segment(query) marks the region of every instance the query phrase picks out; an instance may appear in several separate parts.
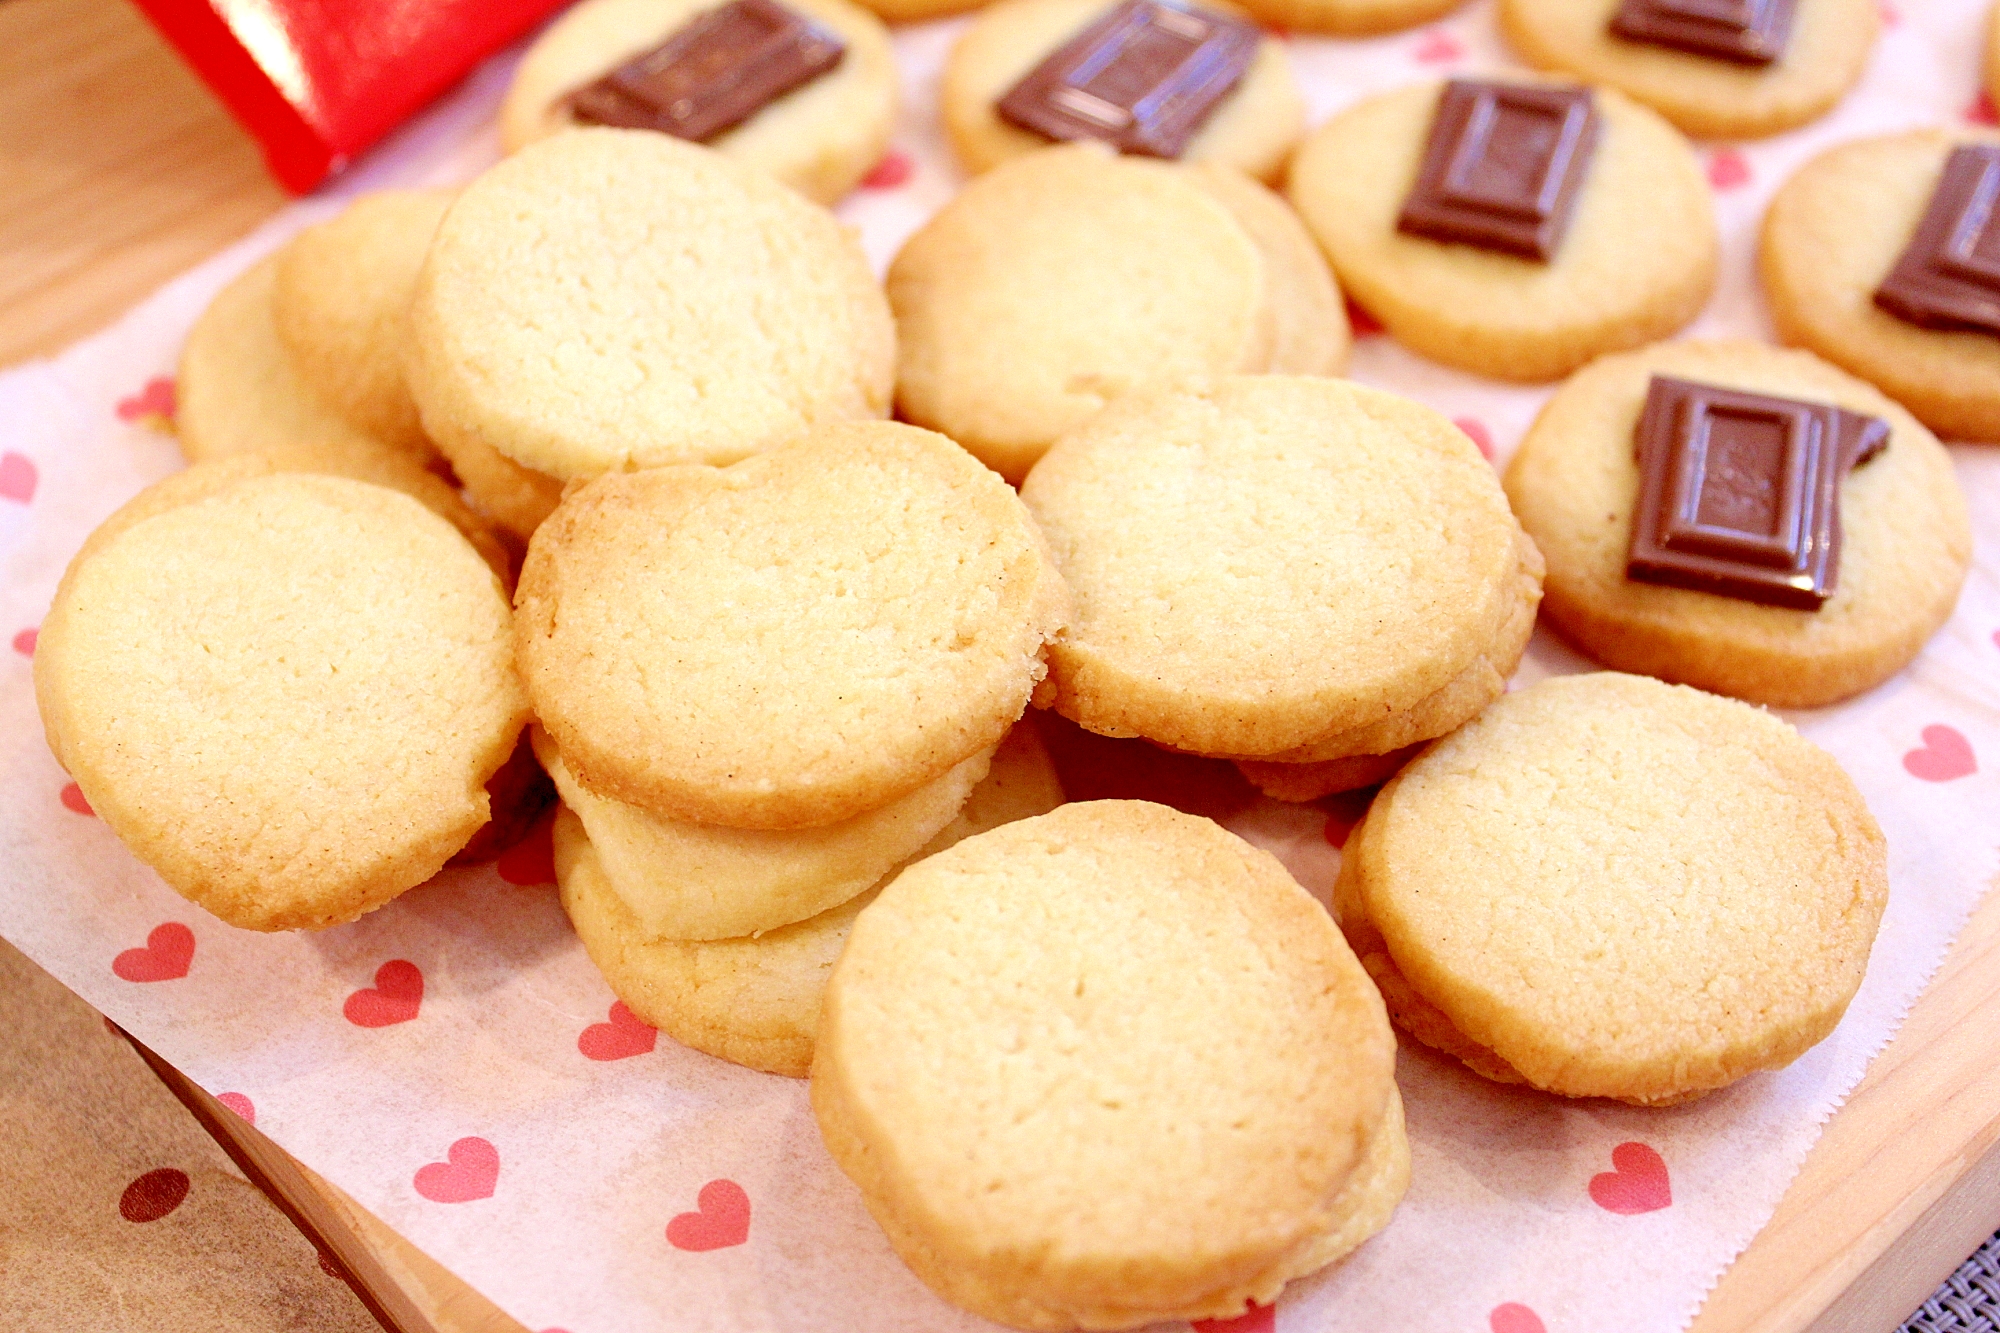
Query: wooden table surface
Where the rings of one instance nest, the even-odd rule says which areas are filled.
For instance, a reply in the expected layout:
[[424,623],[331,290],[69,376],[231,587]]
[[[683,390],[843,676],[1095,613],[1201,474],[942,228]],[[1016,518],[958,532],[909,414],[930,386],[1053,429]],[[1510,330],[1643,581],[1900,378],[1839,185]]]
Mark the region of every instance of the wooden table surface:
[[[56,350],[110,321],[159,284],[251,229],[286,201],[264,173],[255,146],[135,12],[119,0],[0,0],[0,366]],[[1694,1327],[1701,1333],[1890,1333],[2000,1222],[2000,895],[1991,895],[1902,1029],[1830,1126],[1764,1232],[1724,1278]],[[351,1202],[226,1114],[218,1123],[241,1151],[262,1154],[265,1175],[308,1225],[320,1228],[346,1264],[409,1333],[517,1333],[520,1327]]]

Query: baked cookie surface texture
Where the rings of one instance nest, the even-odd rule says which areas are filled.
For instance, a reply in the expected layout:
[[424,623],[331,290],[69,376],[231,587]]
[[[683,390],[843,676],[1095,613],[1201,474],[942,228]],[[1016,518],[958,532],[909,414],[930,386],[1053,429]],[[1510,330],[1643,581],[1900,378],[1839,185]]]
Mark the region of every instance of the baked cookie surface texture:
[[1284,206],[1245,178],[1112,154],[1099,145],[1079,144],[1034,153],[978,178],[911,237],[890,267],[887,285],[899,328],[898,406],[904,418],[946,433],[1007,478],[1018,480],[1055,439],[1122,394],[1233,373],[1332,374],[1344,359],[1349,335],[1335,288]]
[[[1906,664],[1950,614],[1970,561],[1971,537],[1966,509],[1945,449],[1912,415],[1869,386],[1804,352],[1743,341],[1669,343],[1602,359],[1575,376],[1546,404],[1509,466],[1504,482],[1514,510],[1547,559],[1544,612],[1555,627],[1604,664],[1776,706],[1816,708],[1881,682]],[[1637,581],[1626,576],[1641,483],[1634,433],[1655,375],[1841,407],[1887,423],[1887,446],[1839,481],[1838,585],[1817,611],[1759,604],[1712,592]]]
[[[1050,139],[1004,120],[995,105],[1038,65],[1114,8],[1119,0],[1003,0],[984,9],[958,41],[947,58],[941,95],[943,119],[954,149],[968,171],[977,174],[1018,156],[1048,147]],[[1263,35],[1243,77],[1212,110],[1178,158],[1182,161],[1218,163],[1267,181],[1276,181],[1305,124],[1305,101],[1280,42]],[[1232,15],[1234,7],[1198,5],[1191,2],[1184,8]]]
[[486,783],[511,754],[528,706],[514,669],[508,606],[497,576],[453,527],[406,494],[345,478],[289,473],[250,478],[135,521],[73,563],[41,628],[35,664],[37,695],[51,747],[106,825],[176,890],[230,924],[264,930],[324,926],[351,920],[432,876],[490,817]]
[[1069,598],[1026,511],[1005,483],[945,438],[897,423],[854,423],[825,427],[794,444],[725,469],[679,466],[607,475],[571,492],[531,543],[516,604],[522,672],[540,719],[577,781],[599,793],[676,818],[747,828],[793,828],[835,823],[888,803],[1001,740],[1043,674],[1043,644],[1067,619]]
[[[1530,64],[1616,89],[1653,108],[1691,136],[1715,138],[1761,137],[1801,125],[1828,111],[1859,78],[1880,26],[1877,0],[1795,0],[1778,58],[1765,63],[1748,63],[1622,37],[1612,31],[1612,17],[1632,0],[1500,0],[1499,17],[1502,33]],[[1679,0],[1668,6],[1653,0],[1651,8],[1691,11],[1698,7]]]
[[1903,320],[1875,303],[1874,296],[1911,242],[1939,183],[1947,159],[1958,145],[2000,143],[1995,137],[1920,130],[1839,144],[1806,163],[1780,189],[1766,212],[1760,243],[1760,273],[1779,335],[1784,341],[1805,347],[1876,385],[1943,436],[2000,442],[2000,333],[1927,327]]
[[[784,7],[831,32],[844,48],[835,66],[751,112],[747,118],[701,141],[719,152],[764,171],[823,204],[838,200],[876,164],[887,145],[897,104],[897,73],[887,31],[873,14],[843,0],[784,0]],[[722,7],[717,0],[588,0],[569,9],[537,39],[523,58],[500,113],[503,145],[510,152],[581,123],[569,102],[571,95],[628,62],[653,50],[698,19]]]
[[968,839],[901,872],[857,918],[822,1004],[811,1101],[828,1148],[906,1263],[941,1296],[974,1313],[1025,1329],[1128,1328],[1166,1319],[1231,1317],[1273,1298],[1286,1281],[1330,1263],[1382,1225],[1407,1182],[1408,1152],[1392,1079],[1394,1042],[1375,990],[1322,908],[1269,857],[1208,821],[1144,802],[1087,802]]
[[1744,704],[1640,677],[1604,673],[1552,679],[1504,697],[1462,730],[1436,743],[1385,787],[1346,846],[1335,896],[1342,923],[1400,1027],[1488,1076],[1570,1096],[1603,1096],[1647,1105],[1683,1100],[1792,1060],[1831,1032],[1861,982],[1888,891],[1885,840],[1853,784],[1832,758],[1778,719]]
[[1233,376],[1205,388],[1128,396],[1062,439],[1031,473],[1022,491],[1077,602],[1072,627],[1051,648],[1051,684],[1043,701],[1090,730],[1200,754],[1303,762],[1388,752],[1455,727],[1498,693],[1524,647],[1539,595],[1540,560],[1512,517],[1493,471],[1463,432],[1434,410],[1388,393],[1334,379]]
[[491,449],[522,466],[566,481],[620,468],[687,462],[727,463],[777,445],[823,423],[887,415],[894,367],[894,325],[857,240],[826,212],[764,174],[711,150],[650,131],[591,128],[556,135],[522,150],[471,182],[446,214],[420,273],[412,310],[407,372],[427,430],[454,457],[464,441]]
[[[856,895],[805,920],[750,936],[701,940],[676,939],[651,932],[632,909],[633,893],[612,880],[582,822],[567,808],[558,815],[554,831],[556,867],[564,908],[591,958],[614,991],[635,1015],[682,1043],[731,1062],[800,1078],[810,1069],[822,993],[853,922],[894,867]],[[973,834],[1049,811],[1062,803],[1062,791],[1049,758],[1030,724],[1017,726],[995,752],[989,769],[945,826],[906,860],[936,853]]]
[[[1398,230],[1398,221],[1416,185],[1446,86],[1425,82],[1369,98],[1344,111],[1307,137],[1293,160],[1286,192],[1327,255],[1343,290],[1381,321],[1390,334],[1424,356],[1484,375],[1527,381],[1557,379],[1601,353],[1650,342],[1677,329],[1697,314],[1714,284],[1718,244],[1709,187],[1689,143],[1658,115],[1606,88],[1592,90],[1596,127],[1560,238],[1546,261]],[[1530,93],[1556,84],[1488,85]]]

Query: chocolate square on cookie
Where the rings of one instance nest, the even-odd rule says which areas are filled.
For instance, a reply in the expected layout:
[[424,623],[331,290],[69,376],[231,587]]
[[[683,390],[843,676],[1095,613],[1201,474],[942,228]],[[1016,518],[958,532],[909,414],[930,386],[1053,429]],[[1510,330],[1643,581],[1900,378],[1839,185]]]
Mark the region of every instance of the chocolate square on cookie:
[[1610,31],[1617,37],[1741,64],[1768,65],[1783,54],[1790,33],[1796,0],[1624,0],[1610,21]]
[[1955,147],[1945,161],[1939,181],[1910,242],[1873,297],[1876,305],[1904,320],[1926,328],[1972,330],[2000,335],[2000,229],[1993,210],[2000,195],[2000,146],[1981,144]]
[[1814,612],[1830,598],[1838,583],[1840,481],[1849,468],[1870,459],[1887,444],[1887,422],[1832,406],[1654,375],[1637,430],[1642,487],[1633,525],[1627,577]]
[[1013,124],[1056,141],[1102,140],[1124,151],[1171,159],[1179,157],[1221,101],[1241,81],[1255,53],[1259,37],[1253,26],[1215,12],[1197,12],[1152,0],[1126,0],[1039,63],[994,105],[1000,117]]
[[1598,115],[1589,89],[1451,80],[1443,90],[1416,181],[1396,222],[1399,231],[1445,241],[1461,242],[1547,263],[1559,246],[1598,138]]
[[652,130],[702,143],[744,121],[762,107],[840,64],[846,48],[836,34],[771,0],[735,0],[692,21],[660,45],[628,61],[570,96],[571,112],[583,123]]

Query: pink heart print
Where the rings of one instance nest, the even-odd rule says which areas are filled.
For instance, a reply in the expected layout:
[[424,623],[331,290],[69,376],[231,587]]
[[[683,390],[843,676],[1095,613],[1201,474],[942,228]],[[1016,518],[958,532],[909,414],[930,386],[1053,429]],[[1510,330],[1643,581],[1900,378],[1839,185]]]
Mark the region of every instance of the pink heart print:
[[1954,728],[1939,724],[1924,727],[1921,733],[1923,747],[1909,751],[1903,756],[1903,766],[1913,776],[1929,782],[1945,782],[1971,775],[1977,771],[1976,757],[1968,740]]
[[608,1022],[592,1024],[579,1035],[577,1045],[582,1054],[593,1061],[611,1061],[648,1053],[655,1049],[658,1035],[656,1030],[642,1021],[621,1001],[611,1005]]
[[119,420],[127,422],[154,421],[171,422],[177,409],[175,381],[170,377],[155,377],[147,381],[141,391],[117,402],[115,411]]
[[71,781],[63,787],[59,794],[60,803],[67,809],[77,814],[94,818],[95,812],[82,792],[79,785]]
[[1996,107],[1990,92],[1981,89],[1974,101],[1964,112],[1964,119],[1972,124],[1985,125],[2000,124],[2000,109]]
[[672,1246],[683,1251],[700,1252],[736,1246],[747,1241],[750,1219],[750,1199],[741,1186],[727,1179],[716,1179],[703,1186],[697,1196],[698,1211],[679,1213],[668,1224],[665,1237]]
[[255,1108],[250,1098],[241,1092],[225,1092],[217,1095],[216,1100],[246,1122],[254,1126],[256,1118]]
[[14,651],[23,656],[32,657],[38,640],[38,627],[30,627],[19,631],[13,636],[12,645]]
[[1740,151],[1732,147],[1723,147],[1711,153],[1707,162],[1707,176],[1712,187],[1717,190],[1731,190],[1747,184],[1753,178],[1749,162]]
[[1413,58],[1420,63],[1433,64],[1454,61],[1465,55],[1463,45],[1447,30],[1434,28],[1427,31],[1413,52]]
[[1489,1314],[1489,1327],[1492,1333],[1547,1333],[1543,1322],[1531,1308],[1518,1303],[1508,1302],[1495,1307]]
[[446,1161],[426,1164],[415,1173],[413,1185],[419,1195],[433,1202],[446,1203],[469,1202],[491,1197],[495,1191],[500,1164],[497,1148],[482,1137],[469,1136],[458,1139],[449,1146]]
[[195,938],[190,928],[178,922],[168,922],[155,927],[150,932],[145,946],[127,949],[119,953],[113,961],[114,974],[125,981],[149,982],[179,979],[188,975],[195,950]]
[[1350,325],[1352,336],[1356,339],[1379,335],[1384,331],[1384,326],[1367,310],[1348,297],[1345,301],[1346,313]]
[[860,182],[863,188],[874,190],[893,189],[906,183],[914,173],[914,162],[909,154],[899,149],[891,148]]
[[0,455],[0,498],[23,504],[32,502],[38,484],[38,472],[33,462],[22,454],[12,451]]
[[1230,1318],[1208,1319],[1190,1321],[1194,1333],[1273,1333],[1275,1326],[1275,1306],[1251,1304],[1243,1315]]
[[1483,457],[1490,462],[1494,459],[1494,447],[1491,435],[1484,423],[1477,418],[1469,417],[1458,417],[1453,419],[1453,424],[1471,439]]
[[552,883],[555,879],[552,839],[553,814],[547,814],[538,820],[521,840],[498,857],[495,863],[495,870],[506,883],[521,887]]
[[1662,1157],[1650,1146],[1637,1142],[1625,1142],[1616,1146],[1610,1153],[1614,1171],[1594,1175],[1589,1184],[1590,1197],[1601,1207],[1614,1214],[1635,1215],[1661,1210],[1670,1206],[1672,1200],[1668,1169]]
[[343,1014],[350,1023],[364,1028],[379,1028],[412,1020],[418,1016],[424,991],[422,971],[413,963],[399,959],[386,962],[376,970],[373,987],[357,990],[348,997],[343,1007]]

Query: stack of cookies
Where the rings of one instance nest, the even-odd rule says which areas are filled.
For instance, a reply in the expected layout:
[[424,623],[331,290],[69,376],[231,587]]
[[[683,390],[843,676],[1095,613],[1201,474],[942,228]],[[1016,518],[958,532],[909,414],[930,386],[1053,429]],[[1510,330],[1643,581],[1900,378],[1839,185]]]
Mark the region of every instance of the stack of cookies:
[[1333,379],[1235,376],[1206,387],[1129,395],[1061,439],[1032,471],[1021,491],[1076,598],[1075,622],[1053,650],[1045,703],[1098,734],[1142,737],[1177,751],[1235,759],[1253,782],[1280,799],[1303,800],[1383,781],[1419,743],[1457,728],[1498,695],[1527,645],[1541,593],[1542,558],[1514,519],[1492,470],[1466,435],[1438,412],[1390,394]]
[[[1044,646],[1068,620],[1069,597],[1020,501],[1004,483],[942,436],[886,422],[827,426],[734,467],[672,466],[608,474],[573,489],[531,542],[517,600],[520,666],[544,733],[536,744],[571,813],[561,826],[564,897],[591,952],[632,1011],[691,1045],[757,1067],[802,1075],[810,1061],[818,986],[866,892],[925,848],[1060,801],[1046,758],[1029,736],[1003,746],[1044,672]],[[772,993],[755,1002],[721,1002],[712,972],[763,975]]]

